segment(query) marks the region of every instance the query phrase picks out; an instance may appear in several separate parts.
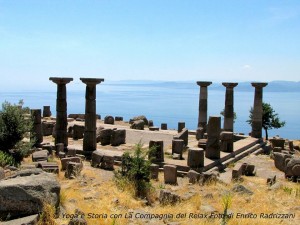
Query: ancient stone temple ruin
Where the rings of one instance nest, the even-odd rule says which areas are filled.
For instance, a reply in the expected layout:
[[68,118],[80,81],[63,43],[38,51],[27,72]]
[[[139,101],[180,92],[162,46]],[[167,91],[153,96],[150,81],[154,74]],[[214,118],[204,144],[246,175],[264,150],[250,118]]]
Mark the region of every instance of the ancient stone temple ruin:
[[55,139],[55,144],[62,143],[64,143],[65,149],[68,145],[67,126],[67,97],[66,86],[69,82],[73,81],[73,78],[52,77],[48,79],[52,81],[57,85],[57,91],[56,108],[56,112]]
[[97,149],[96,144],[97,144],[96,137],[96,118],[97,120],[96,113],[96,85],[104,81],[104,79],[88,78],[80,78],[81,81],[86,84],[86,92],[85,97],[86,101],[85,108],[85,127],[83,143],[83,151],[89,152],[93,151]]

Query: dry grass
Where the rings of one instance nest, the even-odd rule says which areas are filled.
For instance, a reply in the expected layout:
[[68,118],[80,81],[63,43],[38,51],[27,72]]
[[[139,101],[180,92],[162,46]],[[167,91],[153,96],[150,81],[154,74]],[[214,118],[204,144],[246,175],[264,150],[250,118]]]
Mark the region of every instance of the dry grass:
[[[162,206],[158,204],[147,206],[141,201],[133,197],[130,191],[122,191],[118,189],[112,179],[103,178],[98,169],[91,168],[86,166],[82,174],[83,176],[77,180],[69,180],[61,179],[62,187],[62,192],[66,199],[63,204],[68,213],[74,213],[77,208],[85,213],[88,224],[99,224],[103,225],[112,224],[129,224],[129,219],[124,217],[129,210],[138,210],[145,213],[161,214],[186,215],[186,218],[175,218],[167,220],[169,221],[177,221],[184,225],[203,224],[220,224],[221,219],[201,219],[189,218],[189,213],[204,213],[200,206],[210,205],[215,208],[219,213],[223,213],[222,198],[226,192],[232,188],[233,184],[227,185],[219,183],[213,184],[207,186],[189,185],[187,179],[179,179],[180,186],[163,185],[163,174],[160,173],[158,181],[153,181],[152,184],[156,189],[158,194],[161,188],[169,189],[181,195],[190,192],[198,193],[188,200],[173,206]],[[268,190],[265,180],[257,177],[245,177],[243,184],[255,193],[251,196],[247,195],[235,194],[232,195],[232,203],[228,212],[241,213],[252,213],[258,215],[256,219],[242,219],[234,218],[229,220],[227,224],[247,224],[251,225],[256,224],[295,224],[293,219],[267,219],[259,218],[261,213],[291,213],[295,212],[297,219],[300,219],[299,213],[291,210],[293,208],[300,205],[300,197],[296,197],[281,188],[277,190]],[[108,218],[89,218],[88,213],[97,215],[106,213]],[[286,182],[284,186],[296,190],[299,184]],[[119,214],[123,217],[117,219],[109,218],[113,214]],[[144,221],[140,219],[134,219],[134,224],[144,224]],[[204,196],[209,193],[212,194],[213,198],[205,198]],[[58,223],[69,221],[60,219]],[[164,220],[157,220],[159,225]],[[102,179],[108,180],[104,182],[98,182]]]

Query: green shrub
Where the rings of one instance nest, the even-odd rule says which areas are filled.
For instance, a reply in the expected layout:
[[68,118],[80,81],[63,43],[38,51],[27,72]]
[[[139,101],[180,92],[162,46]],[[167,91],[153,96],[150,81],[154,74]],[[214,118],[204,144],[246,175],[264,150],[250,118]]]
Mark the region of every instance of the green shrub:
[[13,156],[9,155],[11,154],[5,153],[7,152],[0,151],[0,167],[4,167],[9,165],[10,166],[15,166],[16,164],[14,159]]
[[23,138],[31,131],[33,123],[31,117],[27,118],[25,117],[25,113],[28,113],[29,109],[27,108],[22,108],[24,102],[21,100],[18,105],[13,105],[8,102],[4,102],[2,105],[2,109],[0,112],[0,148],[1,150],[11,154],[15,159],[17,163],[21,161],[24,156],[28,155],[29,151],[32,146],[32,142],[22,142]]
[[126,152],[123,154],[121,167],[120,170],[115,173],[115,179],[119,187],[125,188],[126,187],[133,187],[136,197],[140,197],[142,198],[147,197],[151,188],[150,179],[150,168],[151,162],[146,160],[146,158],[148,155],[148,151],[143,150],[141,143],[136,145],[133,153]]

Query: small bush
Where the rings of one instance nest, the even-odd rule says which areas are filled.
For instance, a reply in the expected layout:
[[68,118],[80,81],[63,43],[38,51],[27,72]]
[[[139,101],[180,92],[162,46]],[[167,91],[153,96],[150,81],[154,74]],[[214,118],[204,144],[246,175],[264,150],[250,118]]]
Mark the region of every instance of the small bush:
[[122,161],[121,169],[115,173],[115,178],[117,185],[123,189],[127,187],[133,187],[136,197],[140,197],[142,198],[147,197],[151,189],[150,178],[150,168],[151,162],[147,161],[146,158],[148,155],[148,151],[143,151],[141,143],[136,145],[133,153],[126,152],[123,154]]
[[42,213],[41,213],[39,218],[38,225],[58,225],[55,220],[55,207],[50,204],[46,203],[43,204],[43,209]]
[[25,113],[28,113],[29,108],[22,108],[23,103],[22,99],[18,105],[13,105],[5,101],[2,105],[2,109],[0,112],[0,149],[3,151],[12,155],[18,164],[23,158],[23,157],[28,155],[32,146],[33,142],[22,142],[23,138],[31,131],[33,123],[32,119],[30,117],[28,118],[25,117]]
[[15,166],[16,164],[15,160],[14,160],[13,156],[12,156],[9,154],[2,151],[0,151],[0,167],[11,166]]

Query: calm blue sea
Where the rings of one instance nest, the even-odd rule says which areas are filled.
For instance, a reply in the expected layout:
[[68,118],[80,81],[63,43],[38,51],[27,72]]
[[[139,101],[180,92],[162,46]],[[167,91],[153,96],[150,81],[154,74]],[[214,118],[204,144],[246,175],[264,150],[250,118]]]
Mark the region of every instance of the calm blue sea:
[[[199,88],[196,84],[187,83],[161,82],[136,83],[134,82],[104,82],[97,86],[97,112],[103,119],[106,115],[119,116],[123,116],[125,120],[129,120],[132,116],[143,115],[154,121],[154,125],[159,126],[163,122],[168,123],[168,127],[177,129],[177,121],[186,121],[186,127],[190,129],[196,129],[198,114]],[[269,132],[269,136],[279,135],[282,137],[293,139],[300,139],[300,92],[270,92],[264,91],[264,101],[271,104],[282,120],[286,121],[286,125],[284,128],[271,130]],[[46,91],[0,92],[0,102],[8,101],[12,103],[17,103],[19,99],[23,99],[26,107],[35,108],[41,108],[45,105],[50,105],[53,115],[55,115],[56,93],[56,85],[52,84],[52,91]],[[249,109],[253,105],[254,93],[254,87],[252,92],[239,91],[236,89],[234,97],[235,111],[237,115],[237,119],[234,126],[236,132],[248,133],[251,129],[250,125],[246,121],[249,115]],[[68,113],[84,113],[85,109],[85,89],[82,84],[81,88],[74,90],[68,86]],[[225,87],[224,90],[208,90],[208,115],[220,115],[220,111],[224,108],[225,96]]]

